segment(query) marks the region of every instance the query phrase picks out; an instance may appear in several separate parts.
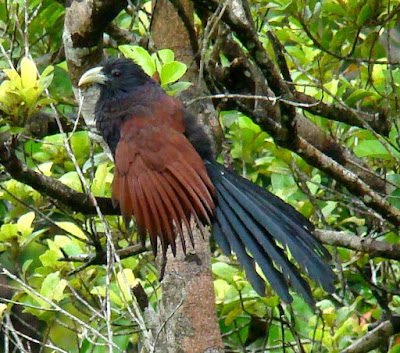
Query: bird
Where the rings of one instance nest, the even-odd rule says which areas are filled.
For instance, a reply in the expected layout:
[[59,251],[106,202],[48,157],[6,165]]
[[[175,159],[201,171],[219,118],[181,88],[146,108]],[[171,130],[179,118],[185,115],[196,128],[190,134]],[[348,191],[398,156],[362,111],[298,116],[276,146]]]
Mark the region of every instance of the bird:
[[111,195],[114,207],[118,207],[125,221],[135,220],[137,232],[142,242],[149,236],[153,252],[156,256],[159,240],[164,258],[169,247],[176,255],[176,240],[179,235],[184,253],[186,249],[184,233],[185,228],[194,247],[191,219],[202,232],[205,226],[211,226],[211,234],[225,255],[235,254],[254,290],[261,296],[266,296],[266,283],[257,269],[257,265],[271,286],[285,303],[291,303],[293,299],[288,288],[292,288],[313,308],[315,304],[310,285],[292,261],[298,264],[304,273],[328,292],[334,292],[335,275],[329,263],[331,257],[327,249],[311,234],[314,229],[313,224],[291,206],[264,188],[250,181],[219,163],[215,158],[211,141],[206,132],[195,116],[189,113],[178,99],[167,94],[157,82],[145,73],[139,65],[126,58],[111,57],[98,66],[91,68],[81,76],[78,85],[82,89],[90,85],[99,85],[100,91],[94,110],[96,127],[112,152],[115,164]]

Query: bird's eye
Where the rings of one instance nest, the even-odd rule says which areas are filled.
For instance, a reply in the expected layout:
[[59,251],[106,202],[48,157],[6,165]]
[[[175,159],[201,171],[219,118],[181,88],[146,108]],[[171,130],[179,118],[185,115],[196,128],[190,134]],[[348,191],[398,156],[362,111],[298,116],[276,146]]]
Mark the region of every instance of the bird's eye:
[[122,74],[120,70],[116,69],[115,69],[111,71],[111,75],[114,77],[120,77]]

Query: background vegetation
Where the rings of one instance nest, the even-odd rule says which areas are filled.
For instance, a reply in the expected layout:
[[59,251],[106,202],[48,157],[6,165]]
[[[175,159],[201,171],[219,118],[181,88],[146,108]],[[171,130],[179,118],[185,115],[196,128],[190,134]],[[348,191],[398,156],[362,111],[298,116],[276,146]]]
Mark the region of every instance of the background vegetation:
[[[299,0],[209,1],[194,1],[194,22],[187,26],[198,74],[204,96],[210,96],[223,131],[224,144],[214,130],[221,160],[294,206],[321,229],[315,233],[330,249],[338,278],[336,293],[328,294],[313,285],[313,292],[318,303],[315,311],[294,294],[292,305],[283,304],[270,288],[264,298],[259,297],[248,283],[234,256],[228,258],[211,242],[215,297],[220,329],[226,352],[400,352],[398,316],[400,312],[400,246],[398,230],[400,223],[400,127],[398,118],[400,86],[400,35],[399,26],[400,0]],[[113,164],[85,126],[70,78],[76,83],[75,73],[68,70],[63,35],[65,12],[74,10],[75,1],[0,0],[0,249],[0,314],[2,321],[1,352],[142,352],[151,351],[164,323],[149,322],[149,311],[157,310],[161,295],[156,264],[150,251],[137,245],[135,233],[125,227],[108,202],[113,172]],[[185,76],[187,66],[176,59],[173,50],[156,50],[151,38],[153,9],[150,1],[127,2],[110,26],[99,29],[106,32],[102,43],[108,55],[125,55],[137,61],[171,93],[178,95],[190,86]],[[183,3],[171,1],[178,13]],[[97,197],[98,209],[87,203]],[[197,103],[192,99],[185,102],[190,106]],[[353,350],[345,350],[353,342]]]

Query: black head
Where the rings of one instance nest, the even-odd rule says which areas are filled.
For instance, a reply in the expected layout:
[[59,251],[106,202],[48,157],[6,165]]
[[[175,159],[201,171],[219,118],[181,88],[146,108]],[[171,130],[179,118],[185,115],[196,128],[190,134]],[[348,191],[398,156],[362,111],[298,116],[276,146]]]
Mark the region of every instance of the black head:
[[111,58],[105,60],[101,66],[93,68],[84,73],[80,79],[78,85],[82,86],[90,84],[100,84],[102,91],[106,90],[109,94],[126,93],[134,91],[147,83],[155,83],[142,69],[139,65],[135,64],[132,60],[123,58]]

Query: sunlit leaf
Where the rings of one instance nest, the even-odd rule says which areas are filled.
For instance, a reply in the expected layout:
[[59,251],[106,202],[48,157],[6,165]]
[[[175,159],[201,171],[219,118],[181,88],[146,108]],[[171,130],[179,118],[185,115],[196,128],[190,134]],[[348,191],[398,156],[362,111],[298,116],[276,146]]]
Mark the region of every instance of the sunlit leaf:
[[160,75],[161,83],[163,85],[171,83],[176,81],[182,77],[185,73],[187,69],[187,66],[183,63],[174,61],[166,64],[162,67]]
[[174,54],[172,50],[168,49],[163,49],[158,51],[151,56],[157,68],[157,71],[161,71],[161,67],[166,64],[170,62],[174,61]]
[[8,77],[12,83],[16,88],[21,89],[22,83],[21,77],[16,70],[12,69],[4,69],[3,71]]
[[58,260],[61,256],[63,254],[59,251],[53,250],[47,250],[44,254],[40,255],[39,258],[43,265],[44,266],[52,267],[56,267],[58,264]]
[[132,59],[136,63],[141,66],[144,71],[151,77],[156,70],[156,67],[149,53],[143,48],[139,46],[125,45],[120,45],[118,48],[123,54],[126,58]]
[[14,237],[18,235],[18,225],[16,224],[3,224],[0,228],[0,241],[4,241]]
[[35,63],[31,60],[26,57],[24,57],[21,62],[21,76],[22,84],[24,88],[30,88],[35,87],[37,79],[37,69]]
[[81,192],[82,190],[82,185],[80,181],[79,175],[75,171],[71,171],[71,172],[66,173],[59,178],[59,182],[60,181],[66,185],[76,190]]
[[59,221],[61,222],[54,222],[56,223],[58,227],[65,230],[66,232],[71,234],[81,239],[85,239],[87,238],[84,232],[75,224],[71,222],[63,222]]
[[51,300],[57,302],[63,299],[64,294],[64,290],[67,285],[67,281],[63,279],[60,279],[58,270],[57,272],[49,274],[44,280],[41,287],[40,294],[41,294]]
[[136,279],[134,275],[132,270],[130,269],[125,268],[122,272],[118,272],[117,277],[117,282],[119,287],[122,291],[121,298],[122,296],[123,301],[130,301],[132,298],[130,289],[138,283],[138,279]]
[[35,218],[35,213],[33,212],[28,212],[20,217],[17,222],[18,230],[21,234],[23,238],[24,238],[31,234],[33,230],[32,225],[33,221]]
[[[390,160],[391,156],[386,147],[382,145],[382,143],[377,140],[361,140],[354,149],[354,151],[358,157],[370,157],[381,158],[386,160]],[[400,157],[400,153],[391,147],[389,148],[395,156]]]
[[228,283],[232,283],[234,275],[238,272],[237,268],[228,264],[221,262],[217,262],[212,265],[212,272],[217,276],[221,278],[226,280]]

